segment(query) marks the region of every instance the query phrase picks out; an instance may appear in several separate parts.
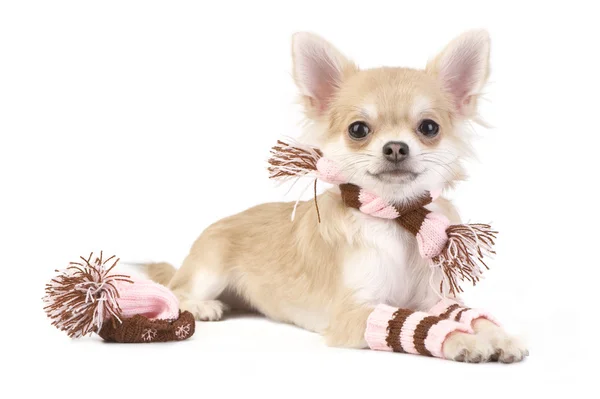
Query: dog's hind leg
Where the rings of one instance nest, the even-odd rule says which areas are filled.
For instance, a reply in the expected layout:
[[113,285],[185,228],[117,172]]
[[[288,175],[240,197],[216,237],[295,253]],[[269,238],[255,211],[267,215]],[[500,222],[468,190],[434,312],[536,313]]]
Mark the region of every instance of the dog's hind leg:
[[228,285],[228,273],[224,269],[216,251],[209,251],[204,252],[194,251],[187,257],[179,270],[175,273],[168,286],[180,300],[180,308],[191,312],[197,320],[206,321],[215,321],[221,319],[227,306],[218,298]]

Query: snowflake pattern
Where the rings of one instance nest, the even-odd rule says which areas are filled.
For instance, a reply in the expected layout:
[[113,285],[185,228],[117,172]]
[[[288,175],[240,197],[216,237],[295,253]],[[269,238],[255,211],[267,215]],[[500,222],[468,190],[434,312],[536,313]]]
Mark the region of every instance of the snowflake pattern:
[[146,342],[152,341],[156,336],[157,334],[157,329],[145,328],[141,336],[142,340]]
[[184,339],[189,335],[190,331],[190,325],[189,323],[184,325],[178,326],[175,332],[176,337],[181,340],[182,339]]

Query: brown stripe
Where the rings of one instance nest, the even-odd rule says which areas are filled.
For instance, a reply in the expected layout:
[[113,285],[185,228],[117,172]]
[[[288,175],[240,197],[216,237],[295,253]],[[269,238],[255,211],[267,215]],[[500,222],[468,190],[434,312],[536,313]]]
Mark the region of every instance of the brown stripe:
[[406,353],[400,342],[400,335],[402,327],[404,323],[409,316],[415,312],[407,309],[398,309],[388,323],[387,332],[386,342],[388,346],[395,352]]
[[359,209],[361,205],[359,198],[360,189],[358,186],[351,184],[342,184],[338,187],[340,187],[341,196],[343,201],[346,206],[354,208]]
[[409,231],[416,236],[420,229],[427,215],[430,211],[423,207],[415,209],[410,212],[406,213],[400,215],[396,220],[400,225]]
[[441,321],[440,317],[432,316],[428,316],[423,319],[417,326],[414,333],[414,339],[413,341],[415,348],[419,354],[427,356],[432,356],[431,352],[425,347],[425,340],[428,334],[431,327]]
[[470,310],[470,308],[462,308],[457,314],[454,319],[454,320],[458,322],[458,320],[459,322],[462,315],[462,313],[468,310]]
[[447,308],[445,312],[439,315],[439,316],[441,319],[445,319],[449,318],[450,314],[456,309],[460,307],[460,305],[458,304],[453,304]]
[[399,214],[403,214],[411,212],[415,210],[423,207],[432,202],[431,194],[427,193],[415,198],[411,199],[409,202],[397,205],[395,207]]

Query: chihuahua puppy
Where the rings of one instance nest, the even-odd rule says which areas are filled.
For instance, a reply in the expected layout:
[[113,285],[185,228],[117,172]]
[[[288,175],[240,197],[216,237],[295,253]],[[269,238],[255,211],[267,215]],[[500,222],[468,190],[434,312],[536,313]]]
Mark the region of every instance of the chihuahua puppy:
[[[181,308],[192,312],[199,321],[220,320],[227,309],[240,307],[257,311],[274,320],[293,324],[322,334],[329,345],[361,348],[366,347],[364,335],[367,317],[378,303],[425,312],[440,300],[430,285],[430,270],[426,260],[420,256],[415,238],[392,220],[376,218],[343,205],[337,186],[317,197],[323,222],[318,223],[313,201],[300,202],[293,223],[290,219],[294,203],[271,203],[260,205],[219,221],[207,228],[193,245],[183,264],[178,270],[165,263],[148,265],[148,274],[156,281],[166,285],[179,297]],[[456,38],[422,70],[386,67],[362,70],[325,40],[311,33],[296,33],[292,39],[293,75],[298,87],[308,124],[302,141],[319,147],[327,157],[337,162],[351,182],[395,204],[423,192],[448,188],[464,176],[461,160],[470,155],[468,123],[477,118],[477,98],[488,77],[490,45],[488,33],[474,30]],[[448,359],[471,362],[494,360],[505,362],[520,361],[526,354],[526,347],[487,319],[477,319],[473,324],[474,334],[456,332],[447,338],[443,347],[444,356]],[[460,223],[457,212],[450,202],[440,197],[428,208],[443,213],[454,223]]]

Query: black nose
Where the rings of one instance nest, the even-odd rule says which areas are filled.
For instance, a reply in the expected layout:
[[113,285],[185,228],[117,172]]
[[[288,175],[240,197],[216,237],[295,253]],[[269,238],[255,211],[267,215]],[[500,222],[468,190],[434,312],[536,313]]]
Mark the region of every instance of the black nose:
[[403,142],[391,141],[383,146],[383,154],[386,159],[392,162],[400,162],[408,156],[409,152],[409,146]]

